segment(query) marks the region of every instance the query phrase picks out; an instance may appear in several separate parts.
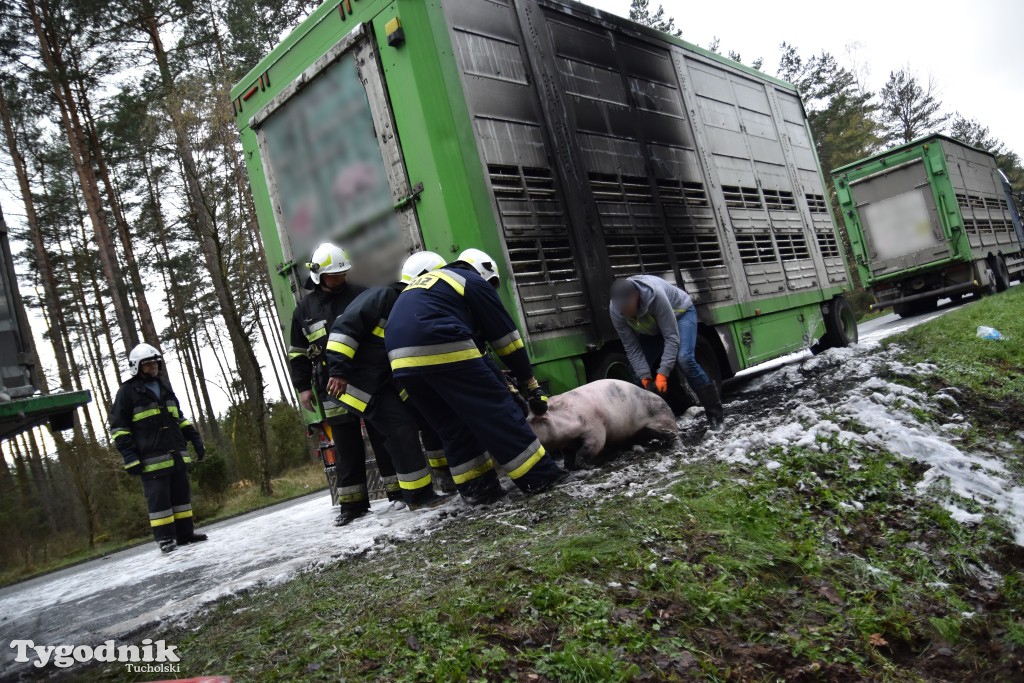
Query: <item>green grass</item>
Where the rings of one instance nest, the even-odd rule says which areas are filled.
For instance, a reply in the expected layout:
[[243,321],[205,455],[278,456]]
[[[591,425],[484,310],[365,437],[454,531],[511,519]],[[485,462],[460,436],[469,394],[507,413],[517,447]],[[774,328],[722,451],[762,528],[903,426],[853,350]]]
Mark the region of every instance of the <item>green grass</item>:
[[[503,680],[622,681],[639,679],[762,680],[789,678],[917,680],[946,670],[925,668],[925,663],[962,672],[1011,665],[1022,655],[1024,575],[1011,567],[1001,587],[986,587],[977,577],[983,565],[1006,571],[1007,530],[996,521],[969,528],[956,523],[938,506],[910,493],[920,474],[908,461],[880,452],[867,455],[832,442],[829,455],[807,450],[769,453],[784,466],[772,472],[759,467],[740,485],[735,471],[715,461],[688,465],[685,477],[657,495],[616,496],[583,504],[558,491],[526,504],[510,503],[504,520],[463,518],[426,540],[401,545],[391,552],[340,564],[320,574],[306,574],[278,588],[222,603],[196,629],[161,634],[180,647],[184,675],[229,674],[242,680],[451,681]],[[78,679],[121,680],[122,670],[77,672]],[[927,654],[941,647],[953,653],[935,663]],[[989,605],[981,616],[967,617],[977,600]],[[861,500],[864,510],[846,509],[840,502]],[[822,483],[800,490],[812,472]],[[854,458],[864,463],[859,470],[845,465]]]
[[[208,524],[326,489],[326,482],[322,466],[317,462],[306,466],[294,468],[273,479],[273,496],[263,496],[254,484],[247,482],[241,486],[233,486],[220,498],[211,499],[202,495],[194,496],[193,503],[198,525]],[[0,587],[22,581],[145,543],[153,541],[149,534],[135,538],[97,542],[94,548],[81,550],[59,556],[44,562],[3,569],[0,573]],[[81,538],[74,538],[75,543]]]
[[[986,298],[948,313],[940,318],[889,338],[886,345],[899,345],[908,361],[934,363],[938,365],[936,376],[953,386],[971,390],[986,398],[993,400],[1024,396],[1024,286],[1017,286],[1003,293]],[[976,337],[977,326],[994,327],[1007,337],[1006,341],[992,341]]]

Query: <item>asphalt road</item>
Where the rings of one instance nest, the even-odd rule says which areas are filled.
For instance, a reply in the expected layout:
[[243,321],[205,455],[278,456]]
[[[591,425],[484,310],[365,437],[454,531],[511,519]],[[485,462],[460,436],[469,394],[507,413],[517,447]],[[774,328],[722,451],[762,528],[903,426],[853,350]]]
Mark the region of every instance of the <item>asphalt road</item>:
[[[7,646],[13,639],[31,639],[37,644],[97,645],[110,637],[134,643],[132,635],[158,622],[184,618],[225,597],[253,587],[284,581],[300,571],[365,552],[379,544],[427,533],[440,522],[438,512],[411,512],[393,509],[384,502],[375,503],[374,513],[341,531],[330,525],[334,514],[324,491],[204,527],[211,540],[164,556],[150,543],[0,589],[0,679],[5,680],[34,672],[27,665],[14,663],[14,651]],[[891,313],[861,324],[860,343],[875,343],[895,333],[942,315],[954,308],[947,300],[933,313],[903,319]],[[740,382],[768,373],[782,365],[808,357],[807,351],[782,358],[741,373]]]

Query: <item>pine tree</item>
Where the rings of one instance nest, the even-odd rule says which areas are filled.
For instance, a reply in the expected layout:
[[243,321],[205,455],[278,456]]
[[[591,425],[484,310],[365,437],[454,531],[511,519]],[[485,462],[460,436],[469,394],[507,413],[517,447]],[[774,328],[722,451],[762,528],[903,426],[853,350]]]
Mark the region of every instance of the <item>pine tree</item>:
[[907,143],[928,133],[941,132],[950,115],[941,113],[942,103],[937,97],[937,85],[931,76],[924,84],[908,67],[891,72],[888,80],[880,92],[881,102],[880,112],[887,142],[898,144]]
[[633,21],[655,29],[675,37],[681,37],[682,30],[676,27],[674,18],[666,15],[663,5],[659,4],[656,10],[652,12],[650,8],[650,0],[632,0],[629,12],[629,19]]

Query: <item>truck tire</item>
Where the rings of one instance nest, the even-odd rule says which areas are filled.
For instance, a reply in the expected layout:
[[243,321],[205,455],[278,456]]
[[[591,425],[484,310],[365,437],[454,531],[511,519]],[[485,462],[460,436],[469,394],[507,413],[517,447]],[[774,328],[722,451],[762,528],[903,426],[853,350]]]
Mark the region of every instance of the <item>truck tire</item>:
[[996,291],[1001,292],[1006,291],[1010,285],[1010,275],[1003,256],[998,254],[991,257],[992,270],[994,274],[995,280]]
[[613,349],[605,351],[595,358],[594,362],[587,365],[586,373],[588,382],[593,382],[602,379],[617,379],[633,383],[635,379],[628,358],[624,352]]
[[816,354],[827,349],[845,347],[856,343],[859,339],[859,332],[856,317],[851,306],[845,297],[840,296],[833,299],[828,312],[824,317],[825,333],[819,342],[812,347],[812,353]]

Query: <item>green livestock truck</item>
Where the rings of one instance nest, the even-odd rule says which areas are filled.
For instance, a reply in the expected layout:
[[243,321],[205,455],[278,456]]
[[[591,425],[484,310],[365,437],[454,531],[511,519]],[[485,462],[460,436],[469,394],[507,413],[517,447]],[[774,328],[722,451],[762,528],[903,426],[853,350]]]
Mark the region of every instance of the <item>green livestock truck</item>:
[[697,358],[717,380],[798,349],[846,344],[857,339],[855,315],[843,296],[850,279],[802,103],[794,86],[659,32],[567,0],[327,0],[232,90],[232,97],[281,320],[287,325],[308,274],[304,263],[318,243],[329,238],[347,247],[355,265],[350,279],[366,283],[393,281],[406,254],[425,248],[451,258],[467,247],[479,247],[497,258],[503,275],[501,297],[517,320],[538,375],[556,393],[600,377],[628,376],[628,365],[608,316],[608,291],[613,278],[642,273],[657,275],[685,287],[697,303],[701,326]]
[[832,171],[835,187],[861,280],[876,298],[875,308],[891,307],[903,317],[935,309],[939,298],[959,299],[967,293],[983,294],[1006,290],[1012,280],[1024,275],[1024,226],[1009,183],[999,169],[992,154],[941,135],[931,135]]
[[65,392],[40,394],[37,389],[39,371],[29,323],[17,283],[4,215],[0,211],[0,439],[11,438],[26,430],[45,424],[58,431],[73,428],[74,411],[91,401],[90,391]]

